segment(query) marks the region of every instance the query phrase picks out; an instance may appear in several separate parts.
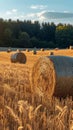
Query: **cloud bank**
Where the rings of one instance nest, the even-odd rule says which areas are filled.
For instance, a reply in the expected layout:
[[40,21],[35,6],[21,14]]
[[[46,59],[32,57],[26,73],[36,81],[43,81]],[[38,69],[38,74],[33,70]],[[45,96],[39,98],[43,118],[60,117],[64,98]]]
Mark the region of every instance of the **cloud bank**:
[[42,10],[47,8],[47,5],[31,5],[30,8],[35,10],[39,9],[37,10]]
[[17,13],[17,9],[14,9],[6,11],[6,15],[9,15]]
[[[62,23],[69,23],[73,24],[73,13],[67,12],[69,11],[59,12],[55,12],[54,10],[50,11],[46,10],[46,6],[47,8],[46,4],[45,6],[41,5],[36,5],[38,6],[31,6],[32,9],[31,9],[30,13],[20,12],[19,10],[15,9],[7,10],[6,12],[2,13],[0,13],[0,17],[6,19],[18,20],[17,19],[24,21],[25,20],[30,20],[34,22],[35,21],[39,21],[40,23],[43,22],[47,22]],[[39,9],[38,8],[41,10],[33,11],[31,10]]]
[[46,12],[42,14],[45,18],[52,19],[60,19],[73,18],[73,13],[65,12]]

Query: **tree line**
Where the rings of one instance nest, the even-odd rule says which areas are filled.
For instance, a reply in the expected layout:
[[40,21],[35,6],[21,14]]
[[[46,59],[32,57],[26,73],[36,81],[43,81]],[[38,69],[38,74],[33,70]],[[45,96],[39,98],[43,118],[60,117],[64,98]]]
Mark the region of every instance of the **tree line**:
[[73,47],[73,25],[68,24],[64,24],[60,23],[56,25],[53,22],[51,23],[48,22],[48,23],[45,22],[40,24],[39,21],[35,21],[33,24],[32,21],[29,20],[25,21],[27,20],[22,21],[18,20],[14,21],[10,19],[8,20],[3,20],[1,17],[0,22],[0,47],[14,47],[27,48],[31,48],[35,47],[40,48],[66,48],[70,46],[71,44]]

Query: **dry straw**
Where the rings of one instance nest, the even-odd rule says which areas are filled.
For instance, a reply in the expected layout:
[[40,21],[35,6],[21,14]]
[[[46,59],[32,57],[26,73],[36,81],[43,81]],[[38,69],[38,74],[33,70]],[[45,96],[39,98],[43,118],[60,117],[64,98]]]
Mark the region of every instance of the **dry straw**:
[[29,124],[26,125],[28,130],[32,130],[32,126]]
[[23,130],[23,126],[19,126],[18,129],[19,130]]
[[40,95],[41,92],[42,94],[42,96],[47,96],[48,98],[54,96],[61,97],[65,97],[69,95],[73,96],[73,57],[61,56],[50,56],[48,57],[40,57],[34,65],[32,71],[31,77],[32,77],[31,81],[32,91]]
[[20,52],[17,52],[11,55],[11,62],[16,63],[17,62],[22,63],[26,63],[26,58],[25,54],[19,51]]
[[8,106],[5,106],[5,110],[6,110],[8,115],[10,116],[12,120],[18,124],[20,126],[22,126],[22,123],[18,116],[14,113],[13,109]]
[[4,84],[3,86],[3,90],[4,92],[3,93],[7,96],[12,97],[10,98],[15,97],[16,93],[15,89],[10,87],[8,84]]
[[28,102],[23,100],[19,100],[18,103],[19,112],[22,114],[22,113],[26,113],[26,111],[27,111],[29,107]]
[[0,96],[0,109],[4,109],[4,97],[2,96]]
[[3,86],[0,86],[0,95],[1,97],[4,93],[4,89]]

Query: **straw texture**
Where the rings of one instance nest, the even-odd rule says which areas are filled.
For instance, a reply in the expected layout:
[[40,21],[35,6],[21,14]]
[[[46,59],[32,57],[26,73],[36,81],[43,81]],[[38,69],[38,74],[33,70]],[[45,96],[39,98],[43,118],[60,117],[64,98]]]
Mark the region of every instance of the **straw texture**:
[[53,56],[44,57],[40,57],[34,65],[33,67],[31,77],[32,75],[31,83],[32,83],[31,87],[32,85],[32,91],[39,94],[39,95],[43,96],[47,96],[48,98],[53,96],[60,97],[65,97],[69,95],[73,96],[73,57],[61,56],[55,56],[51,55]]
[[25,54],[21,52],[18,52],[11,55],[11,62],[16,63],[17,62],[22,63],[26,63],[26,58]]

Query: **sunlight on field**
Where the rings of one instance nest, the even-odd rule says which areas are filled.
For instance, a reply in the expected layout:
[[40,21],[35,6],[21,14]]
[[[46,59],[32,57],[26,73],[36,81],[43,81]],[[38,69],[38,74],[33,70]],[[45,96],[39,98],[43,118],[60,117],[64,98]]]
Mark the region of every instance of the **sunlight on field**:
[[[62,55],[69,56],[73,56],[73,48],[72,50],[68,49],[64,49],[66,50],[49,50],[41,51],[37,51],[37,53],[35,56],[32,51],[26,52],[27,51],[22,52],[25,53],[27,57],[27,60],[26,65],[31,64],[28,66],[32,66],[37,59],[41,56],[49,56],[50,52],[53,52],[55,56],[56,55]],[[11,63],[10,60],[10,58],[11,54],[16,53],[14,52],[10,52],[10,53],[4,52],[0,52],[0,62],[7,63]]]
[[60,55],[71,56],[73,57],[73,50],[67,49],[65,50],[53,50],[39,51],[38,50],[36,55],[33,54],[32,51],[28,52],[24,52],[27,58],[26,63],[24,64],[15,63],[11,63],[10,58],[11,54],[12,54],[16,52],[9,52],[11,53],[4,52],[0,52],[0,130],[72,130],[73,124],[73,101],[72,97],[68,97],[65,99],[61,99],[61,100],[54,97],[50,98],[52,99],[48,99],[45,97],[41,97],[36,94],[36,96],[32,90],[30,78],[31,71],[34,64],[40,56],[49,56],[50,52],[53,52],[55,56],[56,55]]

